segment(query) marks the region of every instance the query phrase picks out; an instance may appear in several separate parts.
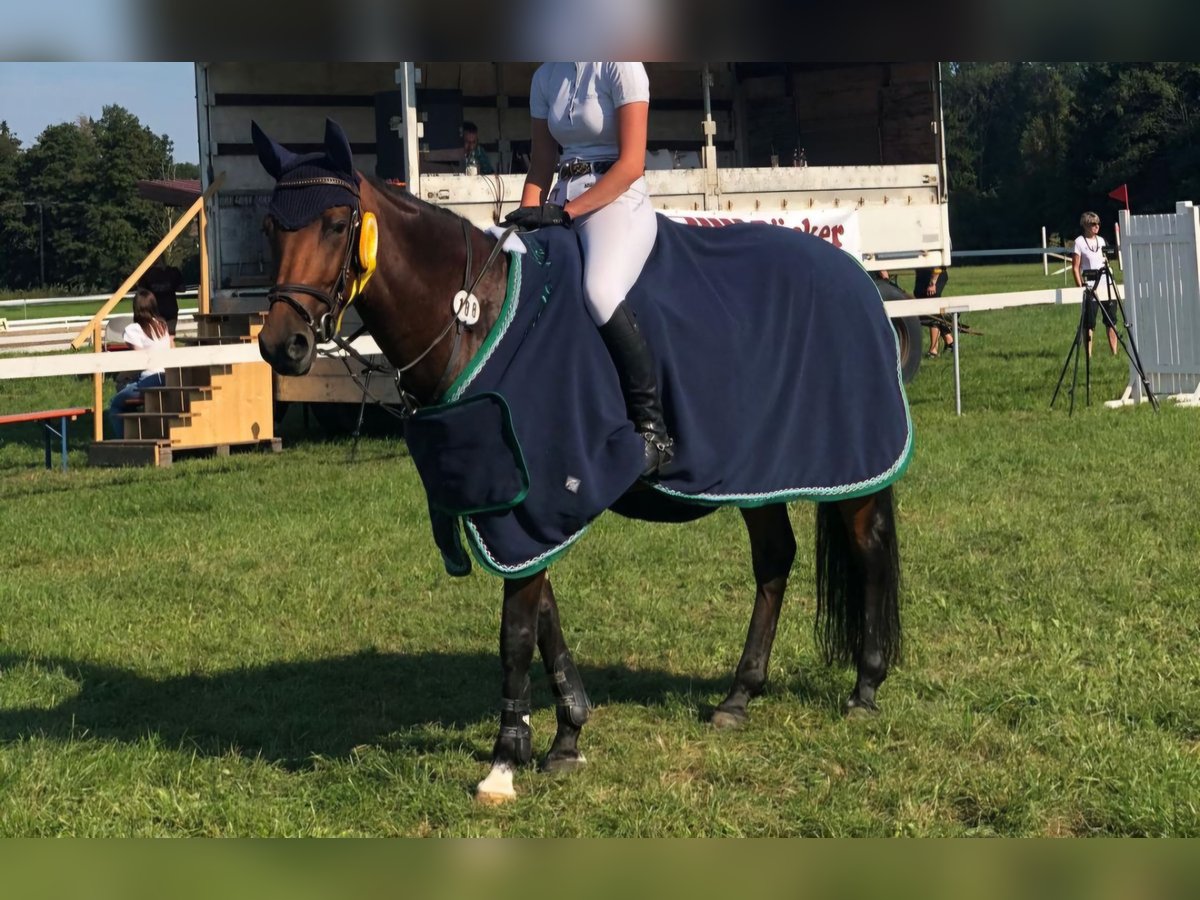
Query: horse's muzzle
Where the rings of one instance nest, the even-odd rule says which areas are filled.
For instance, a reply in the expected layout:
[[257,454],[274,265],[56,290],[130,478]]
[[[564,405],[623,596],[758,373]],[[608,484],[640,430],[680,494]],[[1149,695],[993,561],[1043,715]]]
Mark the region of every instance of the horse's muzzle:
[[300,331],[289,334],[284,340],[276,342],[264,339],[265,332],[259,334],[259,344],[261,355],[277,373],[289,376],[299,376],[307,374],[311,367],[315,356],[315,344],[310,334]]

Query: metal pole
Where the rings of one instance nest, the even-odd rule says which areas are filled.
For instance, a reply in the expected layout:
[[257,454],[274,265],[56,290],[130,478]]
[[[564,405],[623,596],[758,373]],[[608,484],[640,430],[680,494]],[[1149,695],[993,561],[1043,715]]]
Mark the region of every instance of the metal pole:
[[[1048,276],[1048,255],[1043,251],[1043,272],[1044,276]],[[1042,245],[1044,251],[1047,247],[1047,235],[1045,226],[1042,226],[1041,232],[1042,236]]]
[[959,329],[959,313],[967,310],[967,307],[959,307],[946,308],[945,312],[950,313],[952,318],[952,329],[954,337],[953,348],[955,399],[956,415],[962,416],[961,389],[961,379],[959,345],[960,334]]
[[702,71],[702,92],[704,113],[706,121],[711,120],[711,95],[712,77],[708,63],[705,62]]
[[39,201],[37,205],[39,210],[39,255],[40,277],[40,286],[44,288],[46,284],[44,262],[44,207],[43,203]]
[[959,346],[959,316],[958,312],[954,312],[952,318],[953,323],[954,345],[955,396],[956,404],[956,415],[962,416],[960,367]]
[[716,153],[714,141],[716,130],[716,124],[712,117],[711,93],[713,82],[712,74],[708,63],[704,63],[702,71],[702,96],[705,117],[702,123],[704,142],[701,153],[706,182],[705,187],[705,209],[711,208],[715,201],[717,188]]

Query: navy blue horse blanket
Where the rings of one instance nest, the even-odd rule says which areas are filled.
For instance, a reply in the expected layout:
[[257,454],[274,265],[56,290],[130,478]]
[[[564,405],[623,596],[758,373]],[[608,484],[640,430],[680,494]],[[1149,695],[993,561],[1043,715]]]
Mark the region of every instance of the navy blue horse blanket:
[[405,435],[428,496],[435,537],[451,575],[468,573],[471,561],[462,548],[460,521],[473,557],[488,571],[507,577],[536,573],[578,540],[595,518],[608,508],[636,517],[680,521],[728,504],[746,507],[799,499],[835,501],[878,491],[901,476],[913,452],[912,426],[901,377],[898,343],[873,280],[853,257],[814,236],[768,224],[738,224],[717,228],[688,227],[660,216],[657,242],[628,300],[656,356],[666,419],[676,443],[676,457],[657,483],[630,492],[640,473],[644,445],[628,419],[614,366],[583,301],[581,251],[574,231],[558,227],[522,235],[529,252],[511,255],[508,291],[497,325],[439,405],[419,412],[410,421]]

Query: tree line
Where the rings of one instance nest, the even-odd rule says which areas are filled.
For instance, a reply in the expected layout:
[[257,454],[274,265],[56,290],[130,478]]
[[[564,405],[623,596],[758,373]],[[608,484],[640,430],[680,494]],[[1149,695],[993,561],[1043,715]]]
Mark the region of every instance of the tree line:
[[1042,226],[1068,244],[1077,234],[1080,213],[1092,209],[1101,215],[1104,233],[1111,238],[1117,211],[1124,205],[1108,197],[1110,191],[1127,184],[1132,213],[1173,212],[1177,201],[1200,198],[1200,62],[1158,63],[950,63],[943,66],[944,108],[952,241],[956,249],[1037,247]]
[[[1178,200],[1200,198],[1200,62],[1159,63],[944,63],[943,84],[951,232],[957,250],[1034,246],[1044,225],[1059,241],[1068,242],[1078,233],[1078,215],[1087,208],[1100,212],[1110,237],[1119,204],[1106,195],[1126,183],[1134,212],[1169,212]],[[6,123],[0,121],[0,288],[29,289],[44,283],[79,291],[111,289],[121,282],[169,228],[176,212],[137,196],[138,179],[198,177],[196,165],[175,163],[171,139],[154,133],[121,105],[109,105],[100,116],[47,127],[32,146],[23,148]],[[199,278],[194,241],[179,240],[167,261],[182,266],[189,283]]]
[[[101,291],[116,288],[170,228],[179,212],[139,197],[135,184],[142,179],[198,178],[198,167],[174,162],[172,141],[165,135],[157,135],[120,105],[108,105],[97,120],[89,117],[47,127],[32,145],[24,149],[6,122],[0,121],[0,289],[25,290],[48,284],[73,292]],[[181,237],[167,254],[169,263],[193,269],[189,281],[198,277],[196,240]]]

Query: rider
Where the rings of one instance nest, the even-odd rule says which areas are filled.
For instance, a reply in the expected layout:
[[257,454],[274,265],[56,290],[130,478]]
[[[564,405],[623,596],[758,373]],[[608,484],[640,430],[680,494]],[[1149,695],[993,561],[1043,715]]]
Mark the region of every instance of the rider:
[[[657,223],[644,176],[649,103],[649,80],[641,62],[546,62],[534,74],[530,91],[532,154],[520,206],[504,222],[530,228],[551,225],[575,226],[579,234],[584,258],[584,291],[588,310],[617,368],[628,416],[645,440],[644,478],[657,474],[672,459],[674,443],[666,428],[652,354],[625,300],[648,258],[657,236]],[[558,180],[552,191],[548,190],[558,162]],[[564,147],[560,163],[556,146]]]

